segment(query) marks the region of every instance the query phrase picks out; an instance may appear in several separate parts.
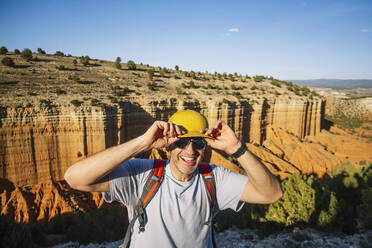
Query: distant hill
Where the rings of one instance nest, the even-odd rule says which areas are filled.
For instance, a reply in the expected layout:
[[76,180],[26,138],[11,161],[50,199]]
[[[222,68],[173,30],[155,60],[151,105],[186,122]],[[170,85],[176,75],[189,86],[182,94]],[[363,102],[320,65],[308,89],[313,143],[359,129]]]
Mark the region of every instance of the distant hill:
[[287,80],[296,84],[309,86],[325,88],[349,89],[362,88],[372,88],[372,79],[362,79],[352,80],[346,79],[348,80],[340,79],[315,79],[311,80]]

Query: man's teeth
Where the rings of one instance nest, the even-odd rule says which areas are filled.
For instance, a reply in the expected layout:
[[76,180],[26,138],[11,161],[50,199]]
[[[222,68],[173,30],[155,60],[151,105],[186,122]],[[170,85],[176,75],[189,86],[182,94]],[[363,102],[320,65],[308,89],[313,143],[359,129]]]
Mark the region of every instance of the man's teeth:
[[195,158],[186,157],[182,157],[183,159],[189,161],[193,161],[194,159]]

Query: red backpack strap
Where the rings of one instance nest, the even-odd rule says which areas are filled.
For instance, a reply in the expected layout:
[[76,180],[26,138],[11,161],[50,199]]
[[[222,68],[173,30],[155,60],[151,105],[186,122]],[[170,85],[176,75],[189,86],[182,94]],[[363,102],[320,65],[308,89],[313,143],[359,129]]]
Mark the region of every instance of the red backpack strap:
[[134,215],[127,228],[126,234],[123,243],[119,248],[125,248],[129,247],[132,233],[133,233],[133,228],[136,220],[138,219],[139,223],[139,231],[141,232],[145,231],[145,213],[144,211],[146,207],[153,198],[158,190],[164,178],[165,170],[165,164],[166,164],[164,160],[159,160],[155,159],[154,162],[154,166],[148,177],[143,189],[143,191],[134,210]]
[[209,164],[205,163],[201,163],[199,166],[199,172],[201,173],[205,183],[208,194],[208,197],[210,201],[211,207],[211,209],[213,209],[215,205],[216,201],[216,186],[215,179],[213,173]]
[[150,174],[144,187],[144,189],[140,199],[137,205],[137,209],[140,203],[144,209],[149,203],[155,195],[164,178],[164,173],[165,161],[156,159],[154,162],[154,167],[152,171],[152,174]]
[[210,203],[210,215],[208,221],[203,224],[210,226],[211,226],[212,230],[212,243],[213,247],[217,247],[216,245],[213,224],[214,223],[213,218],[213,211],[216,204],[216,184],[213,172],[210,165],[206,163],[201,163],[199,166],[199,172],[202,174],[203,180],[206,186],[208,198]]

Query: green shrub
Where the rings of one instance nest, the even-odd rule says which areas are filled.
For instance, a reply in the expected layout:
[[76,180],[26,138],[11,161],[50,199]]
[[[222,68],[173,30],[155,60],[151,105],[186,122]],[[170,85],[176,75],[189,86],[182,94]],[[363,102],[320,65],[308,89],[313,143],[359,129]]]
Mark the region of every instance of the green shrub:
[[80,79],[78,75],[74,74],[75,75],[69,75],[68,78],[70,80],[72,80],[78,83],[80,82]]
[[18,49],[16,49],[15,48],[14,53],[18,55],[21,54],[20,50]]
[[366,228],[371,229],[372,229],[372,189],[371,187],[369,188],[363,189],[362,192],[361,204],[358,206],[357,210],[358,216],[362,221]]
[[194,88],[192,89],[198,88],[192,80],[188,82],[189,89],[190,88]]
[[122,68],[121,63],[121,58],[119,57],[117,57],[115,63],[115,68],[120,70]]
[[154,73],[154,69],[152,68],[151,68],[147,70],[147,73],[150,80],[153,80]]
[[29,229],[24,227],[20,224],[14,221],[9,219],[9,217],[4,215],[0,215],[0,247],[36,247],[32,238],[32,235]]
[[78,100],[75,99],[70,102],[73,106],[77,107],[81,106],[83,102],[82,102]]
[[26,48],[21,52],[21,57],[27,61],[33,60],[32,59],[32,51],[30,49]]
[[108,97],[112,103],[118,103],[119,102],[117,98],[113,96],[109,95]]
[[104,206],[96,210],[88,213],[84,216],[83,220],[76,225],[71,226],[66,235],[66,240],[77,241],[82,244],[86,244],[94,242],[101,243],[105,241],[115,241],[121,239],[125,233],[128,224],[119,206],[109,207]]
[[175,67],[176,72],[177,71],[179,71],[179,66],[177,64]]
[[189,74],[189,75],[192,79],[196,79],[196,75],[194,71],[191,71]]
[[78,62],[77,61],[75,58],[73,61],[72,61],[75,66],[76,66]]
[[40,54],[46,54],[46,53],[43,49],[39,48],[38,47],[37,52]]
[[0,54],[5,55],[3,54],[7,54],[8,50],[5,46],[1,46],[3,47],[0,47]]
[[284,192],[282,199],[275,203],[270,206],[266,214],[265,213],[266,220],[271,221],[289,226],[298,223],[307,223],[311,221],[311,216],[315,210],[315,190],[311,186],[314,180],[314,175],[308,178],[299,174],[294,174],[287,180],[282,183],[283,192]]
[[262,82],[265,78],[266,77],[261,75],[257,75],[253,77],[254,81],[257,82]]
[[158,85],[154,82],[148,82],[147,85],[148,89],[152,91],[156,91],[156,86]]
[[59,56],[65,56],[65,54],[64,53],[60,51],[56,51],[54,55]]
[[304,96],[308,96],[310,93],[311,92],[309,88],[305,86],[301,88],[302,94]]
[[84,66],[88,66],[90,63],[90,57],[88,56],[83,56],[79,58],[82,65],[83,64]]
[[48,105],[49,106],[51,102],[49,101],[51,100],[41,99],[39,100],[40,104],[44,105]]
[[280,88],[281,86],[281,84],[279,80],[273,79],[272,78],[271,84],[275,86]]
[[127,62],[127,66],[129,70],[136,70],[136,65],[134,61],[130,60]]
[[12,58],[8,57],[4,57],[1,61],[2,64],[6,66],[13,67],[15,66],[15,64]]
[[131,92],[131,90],[127,87],[122,88],[118,86],[118,87],[114,89],[114,94],[117,96],[124,96]]
[[[313,175],[308,176],[306,175],[294,174],[282,182],[283,196],[280,200],[273,204],[269,205],[246,205],[239,214],[234,214],[230,212],[223,211],[215,218],[220,226],[226,228],[232,225],[243,228],[257,228],[260,232],[269,233],[287,227],[298,225],[304,225],[328,231],[342,231],[348,233],[352,233],[356,231],[356,226],[355,218],[360,218],[364,224],[365,227],[371,229],[372,217],[372,164],[369,163],[361,169],[349,164],[345,164],[338,167],[338,169],[328,175],[328,179],[319,179]],[[259,146],[256,142],[254,145]]]
[[60,65],[56,67],[58,70],[67,70],[67,69],[64,65]]
[[66,91],[59,88],[56,89],[56,94],[58,95],[67,94],[67,92]]
[[161,77],[165,77],[165,73],[167,72],[163,69],[162,68],[159,72],[159,73]]

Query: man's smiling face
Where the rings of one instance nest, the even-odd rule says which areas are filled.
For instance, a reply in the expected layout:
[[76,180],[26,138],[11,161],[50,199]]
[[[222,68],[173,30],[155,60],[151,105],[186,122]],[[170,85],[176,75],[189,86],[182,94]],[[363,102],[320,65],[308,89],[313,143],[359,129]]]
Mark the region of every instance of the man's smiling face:
[[[191,180],[194,172],[201,161],[203,157],[205,149],[205,145],[206,145],[204,140],[199,138],[182,138],[170,146],[170,164],[172,173],[174,177],[178,180],[183,181],[187,181]],[[181,144],[179,147],[177,144],[177,142]],[[190,142],[187,143],[188,139]],[[204,146],[202,145],[204,142]]]

